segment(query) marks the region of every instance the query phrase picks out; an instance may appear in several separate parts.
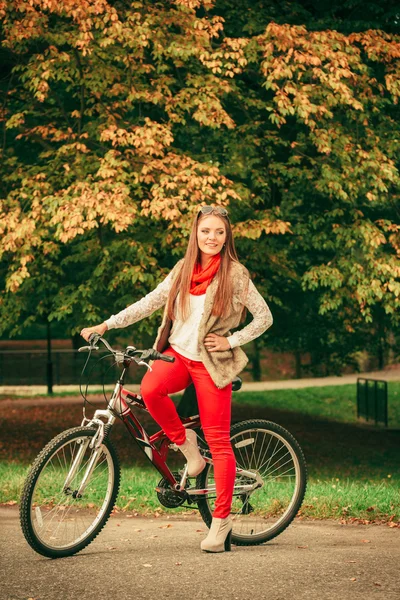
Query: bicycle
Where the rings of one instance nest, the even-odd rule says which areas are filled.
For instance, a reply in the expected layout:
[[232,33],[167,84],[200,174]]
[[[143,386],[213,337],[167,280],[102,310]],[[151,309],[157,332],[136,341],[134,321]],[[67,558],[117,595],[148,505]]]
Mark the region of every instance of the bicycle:
[[[179,450],[161,430],[149,436],[132,409],[147,410],[140,394],[133,393],[124,387],[126,373],[133,362],[151,369],[148,360],[175,361],[174,357],[161,354],[154,350],[140,350],[130,345],[123,351],[114,350],[104,338],[97,334],[92,334],[87,345],[79,351],[99,349],[98,342],[102,343],[123,368],[106,409],[98,409],[90,419],[85,415],[80,426],[62,432],[48,443],[34,461],[26,479],[21,498],[20,519],[23,533],[30,546],[41,555],[53,558],[70,556],[82,550],[92,542],[104,527],[115,505],[119,491],[121,471],[117,453],[109,437],[116,419],[120,418],[135,441],[162,477],[155,489],[160,503],[169,509],[184,506],[197,507],[204,522],[210,528],[215,492],[212,459],[201,431],[199,415],[182,418],[183,426],[197,430],[200,449],[207,465],[196,479],[188,477],[187,464],[180,471],[171,471],[167,464],[168,453]],[[257,419],[234,424],[231,429],[231,441],[237,464],[233,500],[231,512],[233,520],[232,543],[238,545],[256,545],[264,543],[279,535],[294,519],[302,503],[306,488],[307,470],[303,452],[294,437],[280,425],[265,420]],[[240,377],[232,383],[235,390],[241,387]]]

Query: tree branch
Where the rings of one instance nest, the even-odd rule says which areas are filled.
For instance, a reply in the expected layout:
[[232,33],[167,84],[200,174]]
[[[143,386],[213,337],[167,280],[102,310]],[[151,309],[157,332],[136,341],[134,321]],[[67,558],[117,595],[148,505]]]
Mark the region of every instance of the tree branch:
[[80,58],[79,54],[76,48],[74,48],[74,53],[80,76],[81,81],[80,100],[80,116],[78,124],[78,134],[80,135],[82,131],[83,125],[83,119],[85,107],[85,87],[83,82],[84,80],[84,75]]

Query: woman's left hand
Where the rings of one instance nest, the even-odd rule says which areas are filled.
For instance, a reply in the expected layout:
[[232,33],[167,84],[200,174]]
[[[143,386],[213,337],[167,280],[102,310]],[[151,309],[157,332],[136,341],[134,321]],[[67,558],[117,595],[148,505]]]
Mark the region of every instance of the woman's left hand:
[[230,345],[226,337],[215,335],[217,334],[208,334],[204,340],[204,344],[209,352],[225,351],[231,349]]

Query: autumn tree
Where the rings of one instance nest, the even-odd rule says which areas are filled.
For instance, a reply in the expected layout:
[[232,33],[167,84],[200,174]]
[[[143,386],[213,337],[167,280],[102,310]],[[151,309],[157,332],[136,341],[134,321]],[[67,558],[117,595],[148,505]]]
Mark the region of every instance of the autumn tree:
[[110,301],[118,299],[119,307],[152,288],[181,252],[191,216],[199,203],[226,203],[239,197],[230,182],[213,163],[196,160],[176,140],[188,121],[203,129],[235,127],[222,102],[231,91],[231,76],[239,72],[245,63],[241,41],[225,38],[218,46],[226,56],[215,73],[213,41],[221,35],[222,17],[196,17],[195,2],[129,2],[109,3],[103,0],[71,1],[16,0],[0,3],[4,74],[2,82],[4,101],[2,110],[3,140],[1,155],[3,188],[0,210],[2,300],[0,306],[1,330],[18,331],[40,315],[47,319],[68,319],[77,331],[84,323],[96,322],[110,312]]
[[187,0],[172,2],[107,2],[103,0],[14,0],[0,3],[3,66],[1,118],[3,129],[0,225],[1,329],[15,332],[41,314],[45,319],[63,319],[70,329],[99,320],[149,291],[182,253],[191,218],[199,203],[229,204],[241,255],[274,310],[274,333],[263,338],[274,347],[300,353],[316,349],[335,370],[357,350],[375,339],[377,325],[383,340],[398,326],[399,283],[398,154],[399,38],[394,28],[387,32],[374,28],[372,14],[384,14],[366,10],[366,26],[346,18],[346,4],[319,13],[310,3],[256,3],[257,14],[249,4]]
[[[260,280],[265,282],[265,295],[273,300],[275,315],[274,334],[267,343],[297,353],[319,349],[319,361],[332,353],[332,368],[336,369],[356,351],[368,347],[379,355],[382,366],[382,349],[392,341],[394,350],[399,352],[398,325],[400,284],[398,191],[399,187],[398,154],[399,36],[374,30],[348,34],[333,30],[309,30],[303,25],[287,25],[285,19],[293,22],[294,16],[283,9],[274,23],[264,23],[264,30],[250,38],[245,48],[246,70],[235,78],[234,103],[231,108],[237,127],[223,136],[213,132],[212,144],[219,148],[222,169],[229,176],[233,176],[256,212],[247,214],[236,230],[250,242],[241,244]],[[241,11],[241,17],[228,19],[228,33],[238,33],[240,18],[243,30],[262,31],[261,5],[256,20],[254,11]],[[284,236],[273,235],[276,216],[288,226]],[[261,3],[266,11],[278,3]],[[352,30],[347,21],[346,31]]]

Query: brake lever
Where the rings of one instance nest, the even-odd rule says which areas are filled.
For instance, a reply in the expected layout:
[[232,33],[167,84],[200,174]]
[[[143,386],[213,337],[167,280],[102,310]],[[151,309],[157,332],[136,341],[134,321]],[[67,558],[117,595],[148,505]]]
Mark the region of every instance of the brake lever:
[[146,366],[149,371],[152,371],[152,367],[145,362],[146,361],[141,360],[139,361],[134,361],[139,365],[141,365]]
[[153,351],[153,349],[149,349],[144,352],[142,352],[141,359],[139,360],[147,360],[152,357]]
[[94,349],[94,350],[98,350],[100,348],[97,346],[83,346],[85,347],[80,347],[78,350],[78,352],[83,352],[88,351],[88,352]]

